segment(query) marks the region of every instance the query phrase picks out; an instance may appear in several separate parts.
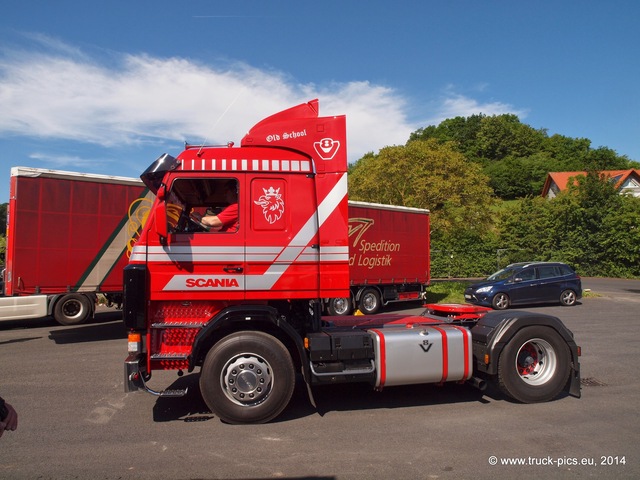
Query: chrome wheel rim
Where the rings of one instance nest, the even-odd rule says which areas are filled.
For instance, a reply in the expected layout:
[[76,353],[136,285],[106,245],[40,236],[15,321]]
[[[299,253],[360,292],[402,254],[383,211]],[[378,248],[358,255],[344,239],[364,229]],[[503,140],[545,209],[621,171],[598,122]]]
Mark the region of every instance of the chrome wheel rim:
[[244,353],[235,356],[228,361],[222,370],[220,380],[222,388],[228,398],[237,405],[246,406],[254,406],[263,402],[269,395],[271,391],[273,383],[272,369],[267,361],[263,358],[253,353]]

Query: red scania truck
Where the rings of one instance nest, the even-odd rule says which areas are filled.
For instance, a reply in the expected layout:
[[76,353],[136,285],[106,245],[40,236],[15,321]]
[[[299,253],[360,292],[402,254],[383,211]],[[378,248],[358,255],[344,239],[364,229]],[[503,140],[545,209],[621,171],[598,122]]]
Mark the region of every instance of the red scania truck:
[[81,324],[93,315],[98,293],[102,294],[109,304],[122,304],[122,270],[128,261],[128,255],[151,204],[153,196],[139,179],[23,167],[13,167],[11,171],[4,281],[4,296],[0,296],[0,320],[30,319],[52,315],[61,325]]
[[430,280],[430,219],[429,210],[399,206],[383,205],[364,202],[348,201],[349,267],[350,297],[324,299],[325,310],[328,315],[348,315],[356,308],[365,314],[375,314],[385,305],[392,302],[413,301],[423,298]]
[[[345,116],[319,117],[317,99],[273,115],[256,124],[243,138],[240,145],[188,147],[176,157],[164,154],[140,176],[156,197],[124,272],[124,321],[129,331],[125,375],[125,391],[145,390],[159,396],[182,396],[185,390],[153,390],[148,383],[154,370],[192,371],[200,368],[200,390],[207,405],[221,420],[232,423],[268,422],[283,411],[292,396],[297,371],[309,386],[347,382],[366,382],[376,389],[398,385],[468,381],[479,388],[492,380],[508,395],[521,402],[539,402],[553,399],[566,389],[574,396],[580,396],[579,349],[570,331],[556,317],[522,312],[491,312],[476,306],[431,305],[422,315],[383,314],[364,316],[322,316],[322,304],[325,299],[350,297],[350,249]],[[222,232],[211,230],[201,219],[228,207],[224,193],[230,184],[237,193],[237,227]]]

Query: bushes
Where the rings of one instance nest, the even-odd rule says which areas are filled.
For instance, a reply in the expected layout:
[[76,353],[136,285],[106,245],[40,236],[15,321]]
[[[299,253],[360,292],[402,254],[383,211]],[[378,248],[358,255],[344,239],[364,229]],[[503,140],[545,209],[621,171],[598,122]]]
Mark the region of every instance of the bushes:
[[515,208],[507,210],[500,219],[501,244],[511,252],[520,252],[517,259],[509,253],[509,261],[522,260],[523,253],[530,260],[552,260],[565,262],[573,266],[580,274],[591,276],[640,277],[640,199],[620,194],[608,180],[593,172],[584,177],[580,177],[577,185],[552,200],[539,198],[522,200]]
[[525,199],[504,205],[501,210],[495,212],[495,229],[490,233],[482,235],[469,231],[459,231],[432,238],[432,278],[454,278],[483,277],[510,263],[522,261],[561,261],[573,266],[579,274],[587,276],[604,276],[628,278],[640,278],[640,199],[619,194],[609,181],[595,173],[591,173],[579,179],[578,185],[550,200],[539,197]]
[[435,236],[431,238],[431,278],[459,278],[484,277],[495,271],[499,261],[500,252],[498,250],[497,238],[491,233],[481,235],[473,231],[462,231],[457,234],[449,234],[441,237]]

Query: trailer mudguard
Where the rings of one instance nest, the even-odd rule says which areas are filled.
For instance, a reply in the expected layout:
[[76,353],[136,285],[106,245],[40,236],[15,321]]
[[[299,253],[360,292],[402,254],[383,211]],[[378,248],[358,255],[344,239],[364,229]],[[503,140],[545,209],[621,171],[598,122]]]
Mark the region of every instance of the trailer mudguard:
[[[569,393],[576,397],[580,398],[580,370],[578,348],[571,331],[556,317],[548,315],[521,311],[509,311],[507,312],[489,312],[481,318],[471,330],[473,345],[473,353],[476,370],[489,375],[496,375],[498,368],[498,359],[503,349],[521,328],[532,325],[549,327],[555,330],[564,340],[570,349],[571,359],[571,375]],[[485,364],[485,358],[490,360]]]

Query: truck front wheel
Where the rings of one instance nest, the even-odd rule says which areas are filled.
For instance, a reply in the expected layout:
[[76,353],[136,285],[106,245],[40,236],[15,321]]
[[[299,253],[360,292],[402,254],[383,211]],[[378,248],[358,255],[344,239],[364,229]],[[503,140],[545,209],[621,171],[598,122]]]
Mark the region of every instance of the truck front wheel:
[[376,289],[372,288],[367,288],[362,294],[360,298],[359,304],[359,308],[361,312],[367,315],[375,314],[380,310],[381,306],[381,298],[380,294]]
[[200,387],[203,398],[212,412],[225,422],[233,424],[265,423],[273,419],[283,411],[292,396],[295,384],[295,373],[291,357],[285,346],[277,339],[263,332],[245,332],[233,333],[219,342],[208,352],[201,370]]
[[333,316],[340,316],[349,315],[352,310],[352,306],[351,299],[347,297],[342,297],[338,298],[332,298],[328,301],[326,306],[328,315]]
[[57,322],[63,325],[76,325],[84,323],[91,316],[91,301],[85,294],[68,294],[59,299],[54,306],[53,316]]
[[498,380],[500,389],[509,396],[523,403],[530,403],[550,401],[558,396],[567,384],[570,373],[570,354],[568,346],[562,337],[552,328],[541,326],[529,326],[518,331],[505,347],[500,356],[498,366]]

